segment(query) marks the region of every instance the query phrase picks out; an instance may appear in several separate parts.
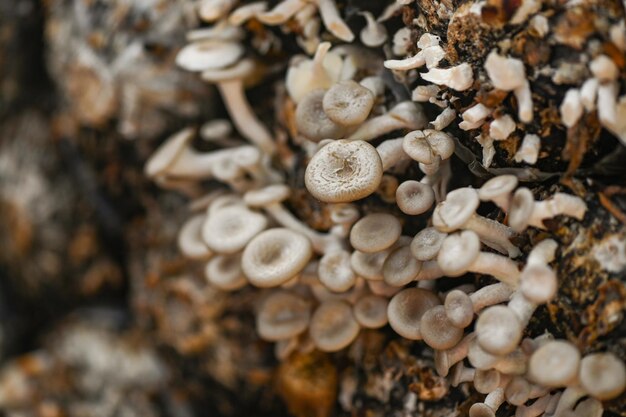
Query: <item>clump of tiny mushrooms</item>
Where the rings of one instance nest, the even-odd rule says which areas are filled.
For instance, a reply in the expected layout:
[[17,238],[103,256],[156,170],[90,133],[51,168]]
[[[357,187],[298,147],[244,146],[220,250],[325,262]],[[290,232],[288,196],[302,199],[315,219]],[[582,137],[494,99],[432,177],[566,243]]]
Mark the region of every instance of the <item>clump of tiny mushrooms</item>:
[[[556,297],[559,278],[552,266],[559,243],[546,237],[524,255],[513,239],[528,228],[544,229],[544,221],[558,215],[582,220],[588,208],[581,198],[561,192],[541,202],[511,174],[493,177],[479,188],[463,187],[448,191],[451,174],[449,162],[455,151],[455,138],[443,130],[456,120],[456,112],[443,101],[442,89],[467,90],[473,83],[472,67],[467,64],[444,68],[445,52],[438,37],[427,33],[419,38],[416,55],[406,58],[405,33],[393,36],[393,51],[401,58],[383,61],[365,48],[386,42],[385,21],[364,13],[366,27],[360,35],[364,46],[321,43],[318,11],[324,26],[338,41],[352,42],[356,38],[332,0],[283,0],[269,10],[264,2],[238,5],[236,1],[201,0],[199,13],[212,26],[189,33],[190,44],[181,50],[177,63],[187,70],[200,72],[203,79],[217,86],[236,132],[248,142],[238,141],[228,121],[212,121],[200,130],[200,135],[219,149],[203,153],[194,149],[195,130],[188,128],[168,138],[147,163],[145,173],[161,185],[189,191],[191,185],[212,180],[221,186],[192,203],[195,214],[180,228],[179,248],[186,257],[204,263],[207,283],[225,291],[235,291],[250,285],[264,290],[256,312],[257,331],[262,338],[275,343],[277,357],[284,358],[297,350],[340,351],[353,343],[364,329],[376,329],[388,325],[403,338],[425,342],[434,352],[436,371],[455,385],[469,382],[487,398],[471,407],[470,417],[494,416],[504,401],[518,407],[516,416],[584,416],[603,407],[600,402],[618,396],[626,387],[626,368],[611,352],[582,355],[573,344],[546,336],[525,339],[525,329],[536,308]],[[267,26],[301,25],[297,41],[311,56],[296,56],[288,63],[282,89],[292,107],[291,118],[285,122],[292,133],[292,146],[299,147],[307,164],[302,181],[310,197],[325,206],[330,220],[328,231],[315,230],[293,210],[294,182],[286,173],[297,172],[293,156],[278,153],[279,128],[273,132],[248,103],[244,88],[263,76],[263,68],[241,42],[244,23],[252,18]],[[519,121],[532,120],[532,100],[521,61],[492,52],[484,65],[495,88],[513,92],[518,101]],[[382,76],[385,67],[399,73],[427,67],[420,77],[428,83],[417,88],[412,99],[388,104],[388,82]],[[394,185],[390,196],[397,209],[364,210],[355,202],[383,194],[385,179],[402,170],[413,163],[422,174]],[[480,288],[462,286],[440,294],[436,279],[462,277],[469,273],[492,277],[493,283]],[[467,130],[480,127],[493,111],[481,104],[464,111],[460,127]],[[495,116],[489,129],[492,139],[505,140],[517,127],[510,115]],[[478,214],[479,206],[492,203],[506,214],[505,223]],[[428,121],[420,102],[428,101],[445,109],[434,121]],[[426,226],[407,237],[406,220],[421,215]]]

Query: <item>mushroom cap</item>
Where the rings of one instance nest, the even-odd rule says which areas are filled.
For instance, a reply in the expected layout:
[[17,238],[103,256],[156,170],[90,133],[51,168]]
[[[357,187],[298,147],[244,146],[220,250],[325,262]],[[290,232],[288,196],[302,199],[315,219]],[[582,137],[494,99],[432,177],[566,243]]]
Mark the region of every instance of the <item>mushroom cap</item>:
[[320,140],[329,138],[336,139],[342,136],[345,131],[344,127],[331,120],[325,112],[323,108],[323,99],[326,91],[318,89],[310,92],[303,97],[296,108],[295,117],[298,132],[315,142],[319,142]]
[[537,349],[530,357],[528,373],[530,379],[534,382],[547,387],[561,387],[569,385],[577,377],[580,364],[580,354],[577,348],[569,342],[562,340],[554,340],[546,343]]
[[[312,59],[305,59],[298,62],[291,63],[286,75],[286,87],[290,97],[297,103],[308,93],[313,90],[321,88],[326,90],[339,80],[343,66],[343,60],[339,54],[332,51],[328,51],[330,44],[326,42],[322,42],[318,47],[317,55],[323,53],[322,63],[321,68],[316,66],[317,64]],[[323,52],[319,49],[325,49]]]
[[234,65],[223,68],[219,68],[207,69],[202,72],[201,77],[203,81],[216,84],[228,81],[241,80],[247,81],[246,80],[254,78],[255,75],[264,70],[258,61],[250,58],[239,59]]
[[220,290],[229,291],[233,291],[242,288],[247,284],[247,280],[241,268],[241,254],[236,254],[232,255],[218,255],[207,262],[205,269],[205,276],[209,283]]
[[469,326],[473,320],[474,314],[473,304],[469,295],[462,291],[456,289],[449,292],[446,296],[444,303],[446,314],[450,322],[453,325],[459,328],[465,328]]
[[626,388],[626,368],[623,361],[610,352],[604,353],[596,353],[587,355],[581,360],[579,376],[580,382],[584,389],[592,396],[601,401],[609,400],[618,397]]
[[532,215],[535,203],[534,197],[531,191],[528,188],[522,187],[515,191],[511,199],[508,216],[508,221],[509,225],[514,231],[519,232],[523,231],[527,226]]
[[521,340],[523,329],[518,317],[513,310],[505,306],[499,305],[486,308],[479,316],[476,322],[475,331],[477,335],[477,340],[480,346],[487,352],[494,355],[504,355],[513,351],[518,345]]
[[265,340],[272,341],[277,341],[289,339],[305,331],[309,325],[310,319],[310,306],[308,302],[299,296],[286,291],[276,291],[270,295],[264,300],[256,317],[256,326],[258,334]]
[[334,122],[343,126],[350,126],[357,125],[366,120],[374,104],[375,95],[368,89],[351,80],[345,80],[333,85],[325,94],[323,98],[323,109],[327,116]]
[[508,175],[500,175],[492,178],[483,184],[483,185],[478,191],[479,198],[483,201],[491,201],[499,197],[508,195],[517,187],[518,181],[517,176],[506,174]]
[[443,160],[450,158],[454,153],[455,147],[455,143],[452,137],[448,133],[441,131],[433,129],[425,129],[424,133],[433,153],[438,156]]
[[421,270],[422,263],[413,257],[409,246],[401,246],[391,252],[384,262],[383,267],[383,277],[386,284],[397,287],[401,287],[409,283],[415,279]]
[[248,191],[244,194],[243,200],[248,207],[257,208],[263,208],[275,203],[279,203],[287,199],[291,195],[291,190],[286,184],[274,184],[261,188]]
[[211,212],[204,224],[202,230],[202,236],[204,241],[210,249],[218,253],[231,254],[242,250],[251,240],[254,237],[267,227],[268,222],[266,217],[259,213],[252,211],[241,205],[234,205],[226,209],[210,210]]
[[470,408],[469,413],[469,417],[494,417],[496,416],[495,412],[492,408],[487,405],[483,403],[474,403]]
[[435,194],[432,186],[413,180],[409,180],[402,183],[396,190],[396,202],[401,211],[406,214],[413,215],[418,215],[426,212],[431,208],[435,200]]
[[355,304],[353,308],[354,316],[356,320],[362,327],[374,329],[382,327],[388,323],[387,314],[388,298],[376,295],[367,295],[360,298]]
[[383,274],[383,268],[385,260],[390,254],[391,250],[386,250],[374,253],[366,253],[356,250],[352,252],[350,259],[350,263],[353,270],[357,275],[368,280],[381,281],[384,279]]
[[233,64],[239,59],[244,52],[243,46],[239,43],[214,40],[204,40],[189,44],[181,49],[177,55],[176,62],[178,66],[188,71],[203,71],[211,69],[223,68]]
[[539,264],[527,265],[521,273],[520,282],[520,289],[526,299],[536,304],[543,304],[548,302],[553,299],[556,294],[558,287],[557,276],[553,269],[546,265]]
[[320,260],[318,270],[319,279],[329,290],[337,292],[344,292],[353,287],[356,282],[356,276],[350,265],[350,253],[342,249],[335,251],[331,251],[324,254]]
[[517,406],[521,406],[529,399],[531,387],[530,383],[523,377],[519,376],[514,376],[511,380],[507,385],[505,389],[505,396],[508,402],[513,405]]
[[351,306],[347,302],[339,300],[330,300],[322,303],[313,314],[309,330],[309,334],[313,342],[317,348],[323,351],[330,352],[341,350],[353,342],[359,333],[360,327],[354,317]]
[[305,184],[307,189],[313,196],[321,201],[331,203],[342,203],[354,201],[365,197],[376,191],[382,179],[383,172],[381,159],[375,148],[365,141],[356,141],[338,140],[330,143],[319,150],[312,158],[305,171]]
[[163,173],[175,162],[177,158],[185,149],[187,145],[193,138],[195,132],[193,128],[186,128],[169,137],[151,156],[147,162],[144,168],[145,175],[150,178],[153,178]]
[[432,308],[440,304],[440,300],[433,292],[419,288],[409,288],[399,292],[390,300],[387,311],[389,323],[393,330],[400,335],[405,338],[413,340],[421,340],[420,321],[423,315]]
[[445,232],[451,232],[458,229],[474,214],[480,203],[477,191],[475,189],[464,187],[452,191],[447,195],[446,200],[437,205],[433,214],[433,225],[439,230]]
[[500,385],[501,377],[501,373],[494,369],[485,369],[483,370],[477,369],[475,375],[473,383],[474,387],[479,393],[483,394],[487,394],[495,390]]
[[302,235],[291,230],[283,228],[275,228],[260,233],[250,241],[243,252],[242,263],[243,271],[253,285],[260,287],[274,287],[286,282],[302,271],[314,253],[310,241]]
[[476,233],[468,230],[445,237],[437,256],[437,262],[444,273],[448,276],[454,277],[464,274],[480,254],[480,239]]
[[443,350],[452,348],[463,338],[464,330],[454,326],[449,320],[443,305],[438,305],[433,307],[423,314],[420,323],[420,332],[425,343],[434,349]]
[[416,130],[408,133],[403,140],[403,149],[405,153],[414,160],[424,164],[429,165],[433,163],[436,157],[433,152],[431,146],[427,140],[425,132],[421,130]]
[[382,296],[388,299],[395,295],[395,294],[401,290],[401,288],[391,286],[382,281],[367,280],[366,282],[367,286],[371,292],[371,293],[375,295]]
[[399,238],[401,234],[401,225],[399,220],[396,216],[386,213],[373,213],[365,216],[356,222],[352,228],[350,234],[350,242],[353,247],[361,252],[370,253],[378,252],[386,249],[392,246]]
[[202,239],[202,226],[206,219],[206,214],[199,214],[191,217],[184,223],[179,232],[177,242],[179,248],[183,255],[189,258],[202,260],[210,258],[213,254]]
[[433,227],[427,227],[416,234],[412,241],[410,246],[413,256],[420,261],[426,261],[434,259],[439,252],[444,240],[448,235],[445,233],[439,231]]
[[343,204],[335,204],[330,207],[330,218],[333,223],[338,224],[349,225],[357,221],[360,215],[358,208],[352,204],[345,203]]

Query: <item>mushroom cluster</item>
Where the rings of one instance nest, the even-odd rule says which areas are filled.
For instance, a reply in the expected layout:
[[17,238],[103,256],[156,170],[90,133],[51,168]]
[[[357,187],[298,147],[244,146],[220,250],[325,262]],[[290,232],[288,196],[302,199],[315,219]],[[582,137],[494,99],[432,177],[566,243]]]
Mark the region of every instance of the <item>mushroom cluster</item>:
[[[393,2],[376,21],[366,12],[360,45],[333,0],[283,0],[268,11],[266,3],[202,0],[199,9],[200,18],[213,25],[189,33],[190,44],[180,51],[177,61],[182,68],[199,73],[219,90],[231,120],[211,120],[198,133],[213,149],[201,153],[194,144],[196,129],[187,128],[167,139],[147,163],[145,173],[161,185],[194,194],[211,189],[192,203],[193,215],[179,231],[179,248],[184,255],[203,264],[206,281],[223,291],[235,291],[249,285],[262,289],[255,322],[260,337],[275,343],[276,355],[282,359],[297,351],[337,352],[354,343],[362,329],[376,329],[389,325],[400,337],[423,342],[433,351],[436,370],[454,386],[467,381],[487,398],[471,407],[470,417],[493,416],[505,401],[517,409],[515,416],[592,416],[602,412],[602,401],[616,397],[626,389],[626,367],[613,353],[588,353],[583,358],[575,344],[546,335],[531,338],[525,331],[536,309],[557,296],[559,278],[553,265],[560,244],[547,233],[529,246],[526,232],[547,230],[546,221],[561,216],[580,222],[588,212],[584,199],[562,191],[537,201],[533,190],[518,183],[529,180],[524,175],[502,174],[468,187],[464,181],[453,181],[451,160],[459,143],[454,132],[480,130],[484,169],[489,167],[495,155],[494,141],[505,141],[517,128],[517,123],[532,123],[534,113],[531,88],[523,61],[493,50],[483,62],[490,85],[501,93],[514,92],[518,121],[487,103],[475,103],[459,112],[459,94],[475,85],[475,70],[469,63],[455,63],[440,37],[425,31],[413,47],[405,28],[398,30],[391,45],[397,59],[385,59],[370,49],[386,42],[387,23],[407,2]],[[276,45],[272,27],[296,34],[297,44],[310,56],[297,56],[272,68],[260,64]],[[261,106],[251,106],[244,90],[261,79],[273,85],[278,105],[273,119],[255,113]],[[611,87],[609,65],[597,60],[590,64],[598,81],[598,108]],[[519,150],[519,162],[534,164],[541,142],[537,135],[527,134]],[[316,224],[297,206],[298,199],[321,210],[324,218]],[[426,66],[410,100],[397,80],[409,84],[416,70]],[[566,126],[572,123],[573,92],[562,106]],[[491,283],[482,286],[468,285],[468,273],[490,277]],[[460,284],[444,291],[439,283],[458,277]],[[429,122],[426,105],[443,109]],[[243,45],[245,27],[253,40]],[[497,217],[480,214],[496,207]],[[318,14],[328,32],[322,36]]]

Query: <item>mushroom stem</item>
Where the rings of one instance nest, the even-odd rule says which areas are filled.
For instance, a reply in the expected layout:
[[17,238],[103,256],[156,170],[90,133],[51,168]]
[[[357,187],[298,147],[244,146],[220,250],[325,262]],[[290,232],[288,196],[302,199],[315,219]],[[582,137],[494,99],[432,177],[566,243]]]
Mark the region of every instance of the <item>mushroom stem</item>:
[[470,408],[469,413],[469,417],[481,417],[494,416],[498,409],[502,404],[505,400],[504,387],[500,386],[493,391],[488,394],[485,399],[483,403],[476,403]]
[[277,4],[274,8],[267,12],[261,13],[257,16],[258,20],[267,25],[278,25],[286,22],[300,10],[307,5],[307,0],[284,0]]
[[538,417],[544,413],[550,402],[552,396],[548,394],[543,396],[539,398],[531,404],[527,406],[524,405],[518,406],[514,417]]
[[587,395],[586,391],[582,387],[578,386],[568,386],[562,393],[556,407],[555,411],[551,414],[558,417],[565,416],[567,411],[573,411],[575,406],[580,399]]
[[520,272],[516,263],[510,259],[502,256],[487,252],[480,252],[475,261],[469,266],[468,271],[492,276],[500,281],[515,287],[519,283]]
[[456,387],[462,383],[467,382],[472,382],[475,376],[476,370],[472,368],[465,367],[463,363],[461,361],[455,365],[450,383],[452,387]]
[[367,46],[372,47],[376,47],[382,45],[386,41],[387,37],[387,32],[384,26],[376,21],[373,16],[371,12],[365,11],[359,12],[366,20],[366,27],[361,31],[360,36],[362,42]]
[[524,84],[514,90],[513,92],[517,100],[518,106],[518,116],[521,121],[525,123],[530,123],[533,119],[533,109],[532,94],[528,80],[525,80]]
[[442,350],[435,350],[435,364],[438,374],[443,377],[447,376],[451,367],[465,358],[468,354],[469,348],[475,337],[475,333],[469,333],[456,345],[450,349]]
[[474,214],[469,219],[462,227],[464,229],[471,230],[477,233],[483,243],[495,250],[502,253],[508,253],[509,257],[514,258],[521,255],[521,251],[508,240],[515,234],[511,228],[493,220]]
[[395,106],[386,114],[372,118],[366,121],[354,132],[346,140],[362,140],[367,141],[371,140],[398,129],[407,129],[416,130],[424,128],[428,123],[421,107],[411,101],[405,101],[399,103]]
[[556,193],[553,197],[548,200],[535,202],[529,223],[531,225],[539,228],[544,229],[543,220],[561,215],[573,217],[579,220],[582,220],[587,209],[586,205],[582,199],[578,197],[563,193]]
[[217,83],[218,88],[224,101],[226,107],[235,125],[240,132],[254,144],[267,153],[272,155],[275,151],[275,145],[271,135],[265,126],[258,120],[245,96],[243,82],[240,78],[222,81]]
[[474,312],[477,313],[489,306],[501,303],[508,300],[513,293],[513,287],[506,283],[502,282],[485,286],[470,295],[469,297],[472,302]]
[[334,0],[316,0],[322,20],[326,28],[335,36],[345,42],[352,42],[354,39],[354,35],[339,14],[337,7]]

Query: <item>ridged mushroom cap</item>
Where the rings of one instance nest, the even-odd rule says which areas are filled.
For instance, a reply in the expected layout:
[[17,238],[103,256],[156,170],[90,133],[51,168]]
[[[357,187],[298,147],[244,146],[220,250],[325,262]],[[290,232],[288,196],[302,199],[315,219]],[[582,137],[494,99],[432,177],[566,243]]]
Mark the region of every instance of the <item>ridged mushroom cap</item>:
[[313,314],[309,330],[309,334],[313,342],[318,349],[328,352],[332,352],[340,350],[352,343],[359,333],[360,327],[353,315],[351,306],[347,302],[339,300],[330,300],[322,303]]
[[426,212],[431,208],[435,200],[435,195],[432,186],[418,182],[420,181],[408,180],[399,185],[396,191],[396,202],[401,211],[406,214],[413,215],[418,215]]
[[387,311],[389,323],[393,330],[401,336],[408,339],[415,340],[421,340],[420,321],[423,315],[432,308],[440,304],[439,298],[432,292],[419,288],[409,288],[399,292],[390,300]]
[[350,242],[353,247],[361,252],[370,253],[378,252],[386,249],[392,246],[399,238],[401,234],[401,224],[399,220],[396,216],[386,213],[373,213],[365,216],[356,222],[352,228],[350,234]]
[[366,120],[374,104],[374,94],[368,89],[351,80],[346,80],[335,84],[326,92],[323,98],[323,109],[327,116],[334,122],[343,126],[351,126],[359,124]]
[[387,314],[388,299],[386,297],[375,295],[367,295],[360,298],[355,304],[353,308],[354,316],[356,320],[362,327],[374,329],[382,327],[386,325],[388,321]]
[[434,259],[439,252],[444,240],[449,234],[442,232],[433,227],[427,227],[416,234],[411,243],[410,248],[412,253],[415,258],[421,261],[426,261]]
[[529,378],[534,382],[547,387],[561,387],[569,385],[578,375],[580,364],[580,354],[578,350],[572,343],[562,340],[554,340],[546,343],[540,347],[531,355],[529,363]]
[[437,205],[432,218],[434,227],[443,232],[451,232],[459,228],[474,214],[480,203],[477,191],[475,189],[464,187],[452,191],[446,196],[446,200]]
[[318,89],[310,92],[302,98],[296,109],[295,116],[296,124],[298,132],[315,142],[318,142],[323,139],[336,139],[342,136],[345,130],[343,126],[336,123],[328,117],[323,108],[323,99],[325,94],[324,90]]
[[626,388],[626,368],[623,361],[610,352],[604,353],[597,353],[586,355],[582,360],[580,366],[579,378],[582,386],[590,395],[599,400],[603,401],[615,398],[621,394]]
[[444,240],[442,244],[437,257],[437,261],[440,267],[445,274],[452,277],[464,274],[480,253],[480,240],[475,232],[469,231],[462,231],[462,232],[447,236]]
[[313,254],[312,246],[309,240],[305,236],[285,228],[275,228],[262,232],[249,242],[243,253],[242,262],[243,270],[251,284],[260,287],[275,287],[288,281],[304,269]]
[[375,148],[367,142],[358,141],[336,140],[323,147],[315,154],[306,168],[305,177],[305,184],[308,191],[316,198],[321,201],[331,203],[340,203],[351,202],[366,197],[374,192],[378,187],[381,181],[383,172],[381,159]]
[[248,283],[241,267],[241,254],[235,254],[233,255],[218,255],[207,262],[205,269],[205,276],[208,282],[218,289],[226,291],[233,291],[242,288]]
[[232,254],[241,250],[258,234],[267,227],[267,218],[262,214],[252,211],[241,205],[234,205],[226,209],[212,210],[203,226],[202,235],[204,241],[210,249],[218,253]]
[[265,340],[272,341],[276,341],[289,339],[303,332],[308,328],[310,320],[310,306],[308,302],[301,297],[292,293],[285,291],[277,291],[268,296],[263,302],[256,317],[256,325],[258,334]]
[[481,347],[487,352],[494,355],[504,355],[509,353],[515,349],[521,340],[523,329],[518,317],[513,310],[505,306],[497,305],[485,309],[479,316],[476,322],[475,331],[477,335],[477,340]]

